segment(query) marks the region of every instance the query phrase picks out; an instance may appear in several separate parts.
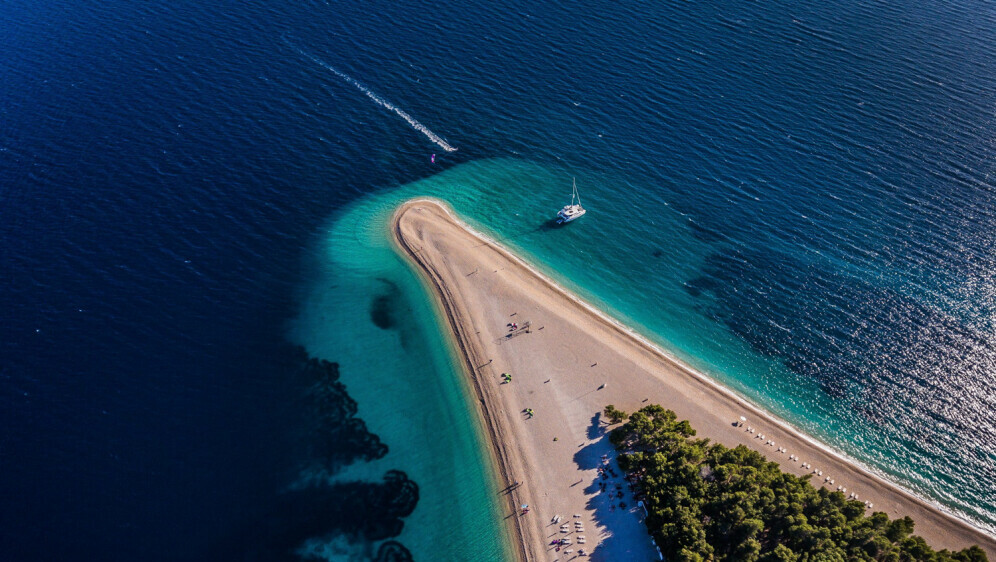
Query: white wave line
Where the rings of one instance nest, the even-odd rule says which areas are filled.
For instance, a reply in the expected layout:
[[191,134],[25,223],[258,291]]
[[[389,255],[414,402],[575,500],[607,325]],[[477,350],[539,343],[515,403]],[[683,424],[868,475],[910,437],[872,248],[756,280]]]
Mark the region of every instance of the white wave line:
[[447,152],[452,152],[459,149],[451,145],[438,135],[419,122],[406,112],[374,92],[357,80],[345,73],[298,48],[299,53],[335,74],[346,82],[354,86],[379,105],[395,113],[402,118],[413,128],[421,132],[428,138]]

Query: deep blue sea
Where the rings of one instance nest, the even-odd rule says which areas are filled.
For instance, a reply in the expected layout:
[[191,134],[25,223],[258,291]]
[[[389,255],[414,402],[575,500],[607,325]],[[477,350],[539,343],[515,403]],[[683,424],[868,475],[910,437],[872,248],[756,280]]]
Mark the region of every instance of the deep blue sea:
[[[8,0],[0,4],[0,450],[0,560],[496,559],[508,552],[500,533],[480,533],[501,523],[494,482],[470,401],[420,284],[389,248],[382,226],[393,204],[413,194],[442,196],[479,227],[530,257],[564,283],[632,324],[692,365],[897,483],[990,529],[996,528],[996,103],[996,4],[966,0],[932,2],[594,2],[575,4],[520,2],[121,2]],[[567,230],[540,228],[568,196],[574,175],[590,214]]]

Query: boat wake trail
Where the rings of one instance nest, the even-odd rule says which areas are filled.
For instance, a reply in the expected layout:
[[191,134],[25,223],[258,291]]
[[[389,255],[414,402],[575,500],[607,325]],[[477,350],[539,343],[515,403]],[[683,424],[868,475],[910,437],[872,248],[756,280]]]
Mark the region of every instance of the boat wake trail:
[[395,113],[402,118],[413,128],[422,133],[434,143],[446,151],[451,152],[458,150],[457,147],[452,146],[441,137],[416,120],[409,114],[371,90],[362,83],[329,64],[299,48],[294,47],[300,54],[333,73],[346,82],[354,86],[379,105]]

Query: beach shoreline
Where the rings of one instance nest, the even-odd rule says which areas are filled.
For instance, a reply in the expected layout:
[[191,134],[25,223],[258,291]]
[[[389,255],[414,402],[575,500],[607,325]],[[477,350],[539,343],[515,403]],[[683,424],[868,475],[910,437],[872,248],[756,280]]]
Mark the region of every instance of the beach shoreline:
[[[458,321],[458,316],[452,305],[452,301],[445,298],[445,287],[442,280],[418,257],[418,251],[409,245],[400,231],[399,220],[405,209],[419,201],[432,201],[428,199],[415,199],[403,203],[393,214],[390,222],[391,240],[395,248],[413,267],[416,274],[427,286],[432,296],[434,306],[449,329],[443,334],[448,343],[458,355],[457,359],[475,394],[479,426],[484,429],[495,474],[502,480],[497,483],[503,492],[511,491],[507,483],[517,481],[511,478],[511,458],[503,445],[505,432],[494,415],[488,411],[489,403],[485,398],[486,393],[476,372],[475,364],[480,358]],[[527,552],[525,534],[518,518],[513,518],[514,525],[508,530],[512,540],[508,541],[518,562],[525,562],[532,559]],[[515,498],[512,493],[507,493],[505,502],[509,510],[516,510]]]
[[[599,398],[552,399],[562,418],[552,423],[555,428],[568,427],[572,418],[585,418],[601,400],[601,407],[611,402],[630,411],[639,407],[640,396],[650,394],[655,402],[671,408],[668,392],[684,400],[676,410],[681,418],[689,418],[700,435],[729,446],[745,443],[781,465],[783,470],[800,476],[811,472],[756,439],[757,433],[766,432],[794,454],[858,491],[875,502],[874,511],[886,511],[892,518],[910,515],[917,523],[916,532],[937,548],[959,549],[977,543],[991,556],[996,556],[996,540],[979,529],[903,489],[807,435],[687,365],[640,334],[598,310],[457,217],[444,202],[428,199],[414,199],[401,204],[391,218],[392,241],[427,285],[451,332],[451,340],[471,381],[499,476],[507,483],[529,480],[506,494],[518,560],[538,560],[544,546],[542,529],[517,511],[520,506],[550,493],[532,482],[537,458],[557,447],[541,441],[511,411],[528,396],[514,395],[488,379],[496,359],[503,368],[518,366],[526,370],[536,362],[551,361],[547,368],[554,372],[558,366],[547,351],[558,341],[516,350],[501,349],[501,339],[484,338],[482,324],[508,315],[495,315],[496,306],[535,307],[568,341],[585,342],[587,352],[597,355],[600,345],[627,367],[599,374],[611,386]],[[554,470],[562,476],[577,472],[581,484],[592,469],[573,457],[573,464],[561,462]],[[499,265],[487,280],[487,289],[502,293],[496,297],[475,288],[475,276],[484,264]],[[608,520],[585,487],[580,502],[594,521]],[[743,414],[760,431],[750,435],[732,422]],[[578,447],[595,447],[599,453],[605,450],[604,438],[586,440]],[[607,538],[594,547],[594,553],[609,548]],[[611,537],[619,530],[606,527],[602,537]],[[573,378],[567,388],[581,388]],[[592,559],[611,558],[607,551]],[[550,390],[541,386],[528,394]],[[579,495],[568,489],[564,497]],[[814,476],[813,485],[825,485]],[[491,270],[476,277],[480,282]],[[540,521],[548,512],[531,519]],[[549,342],[551,331],[542,336]]]

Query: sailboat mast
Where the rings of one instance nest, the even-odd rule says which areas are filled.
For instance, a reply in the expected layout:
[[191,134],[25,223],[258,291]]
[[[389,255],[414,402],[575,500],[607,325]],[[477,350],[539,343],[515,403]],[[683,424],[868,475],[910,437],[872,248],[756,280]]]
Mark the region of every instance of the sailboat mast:
[[564,206],[558,213],[557,224],[564,224],[572,221],[586,214],[586,210],[582,207],[580,197],[576,183],[576,176],[572,180],[572,197],[570,205]]

